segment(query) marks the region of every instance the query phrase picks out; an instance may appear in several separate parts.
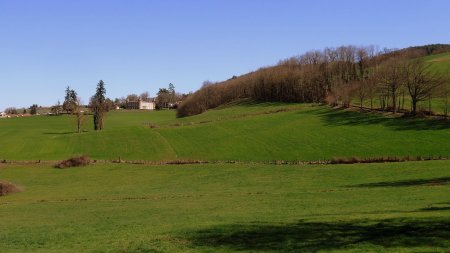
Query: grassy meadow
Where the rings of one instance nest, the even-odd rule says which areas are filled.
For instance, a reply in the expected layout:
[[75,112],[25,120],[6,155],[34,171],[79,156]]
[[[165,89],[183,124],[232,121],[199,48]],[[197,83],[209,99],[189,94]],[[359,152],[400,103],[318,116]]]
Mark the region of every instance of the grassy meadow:
[[[0,197],[0,252],[307,252],[327,251],[342,252],[445,252],[450,246],[450,160],[342,165],[267,165],[262,162],[276,160],[322,160],[334,157],[429,156],[450,156],[450,124],[446,121],[407,118],[337,109],[310,104],[256,103],[244,101],[218,108],[196,116],[177,119],[174,111],[112,111],[107,114],[104,132],[93,132],[91,118],[86,118],[83,133],[76,133],[74,118],[69,116],[38,116],[0,120],[0,159],[13,160],[17,163],[0,163],[0,180],[17,184],[23,191]],[[160,161],[179,160],[223,161],[219,163],[157,166],[99,162],[86,167],[59,169],[51,167],[57,161],[81,154],[103,160],[119,159]],[[40,164],[27,164],[23,161],[46,160]],[[242,161],[235,164],[223,163],[229,160]]]
[[107,114],[104,131],[96,132],[92,130],[92,118],[87,118],[84,126],[85,132],[78,134],[75,129],[74,117],[64,116],[38,116],[23,118],[0,119],[0,159],[15,160],[60,160],[75,155],[86,154],[95,159],[151,160],[155,161],[180,159],[261,161],[274,160],[323,160],[335,157],[424,156],[450,156],[450,124],[446,121],[418,119],[395,118],[372,114],[368,114],[306,104],[258,103],[246,102],[211,110],[203,114],[186,118],[176,119],[174,111],[112,111]]
[[424,56],[424,61],[431,64],[434,71],[450,75],[450,53],[443,53],[441,54],[432,55],[425,57]]
[[339,165],[240,165],[219,164],[164,166],[152,166],[117,164],[97,164],[86,167],[60,170],[44,165],[0,165],[0,178],[15,183],[24,188],[23,192],[0,197],[0,247],[2,252],[223,252],[233,251],[254,252],[308,252],[325,251],[348,252],[445,252],[450,246],[450,204],[449,199],[450,161],[428,161],[399,163]]

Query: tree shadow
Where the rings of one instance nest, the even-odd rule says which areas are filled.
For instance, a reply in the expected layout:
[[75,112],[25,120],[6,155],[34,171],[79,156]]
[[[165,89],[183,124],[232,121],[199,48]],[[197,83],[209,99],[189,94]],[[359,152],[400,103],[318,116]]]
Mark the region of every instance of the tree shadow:
[[349,186],[344,186],[347,187],[370,187],[368,188],[375,187],[399,187],[420,186],[429,186],[440,185],[449,184],[450,182],[450,177],[441,177],[439,178],[426,179],[406,180],[398,181],[384,182],[368,183]]
[[[76,131],[68,131],[64,132],[45,132],[42,134],[49,135],[63,135],[78,134],[78,132]],[[82,130],[81,133],[83,133],[90,132],[88,130]]]
[[219,106],[215,109],[218,110],[228,108],[232,106],[251,107],[258,107],[263,108],[277,106],[297,105],[300,103],[289,102],[285,102],[265,101],[260,101],[252,99],[245,98],[245,99],[234,100],[234,101]]
[[203,246],[228,249],[228,250],[273,251],[315,252],[321,250],[330,250],[347,249],[360,246],[366,247],[370,245],[386,248],[403,247],[440,247],[446,250],[450,245],[450,220],[391,219],[374,221],[334,222],[312,222],[300,221],[294,224],[243,224],[225,225],[202,230],[196,231],[188,239],[193,246]]
[[442,203],[436,203],[428,207],[419,209],[419,211],[445,211],[450,210],[450,202],[446,202]]
[[421,211],[441,211],[450,210],[450,206],[445,206],[441,207],[433,207],[423,208],[419,210]]
[[74,131],[70,131],[72,132],[45,132],[42,134],[51,135],[64,135],[73,134],[77,133]]
[[369,112],[360,112],[350,111],[343,109],[332,109],[330,110],[323,110],[317,113],[322,117],[326,124],[334,126],[349,125],[371,125],[376,124],[385,126],[397,130],[435,130],[450,129],[450,121],[445,119],[429,119],[409,117],[401,117],[391,118],[373,113]]

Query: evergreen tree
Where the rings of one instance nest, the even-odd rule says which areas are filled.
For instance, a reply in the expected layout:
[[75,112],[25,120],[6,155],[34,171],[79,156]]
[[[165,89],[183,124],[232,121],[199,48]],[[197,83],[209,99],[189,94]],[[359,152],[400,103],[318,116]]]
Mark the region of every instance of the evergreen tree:
[[169,93],[173,95],[175,94],[175,86],[171,83],[169,83],[168,88]]
[[76,108],[77,108],[78,99],[77,94],[75,91],[68,86],[67,87],[65,93],[65,99],[63,105],[63,109],[68,113],[74,113]]
[[95,95],[91,98],[91,106],[94,116],[94,129],[97,131],[101,131],[103,128],[103,121],[104,115],[107,110],[106,101],[106,91],[104,81],[100,80],[97,85],[96,91]]
[[38,106],[37,104],[33,104],[30,108],[30,114],[34,115],[37,114],[37,110]]

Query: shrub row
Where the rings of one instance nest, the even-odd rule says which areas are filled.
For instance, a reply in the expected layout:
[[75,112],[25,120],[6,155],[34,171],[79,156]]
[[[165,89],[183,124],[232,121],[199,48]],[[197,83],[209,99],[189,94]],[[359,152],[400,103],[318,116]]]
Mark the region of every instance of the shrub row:
[[331,159],[330,163],[333,164],[345,164],[366,163],[374,163],[395,162],[415,161],[434,160],[443,160],[447,158],[441,157],[432,157],[410,156],[406,156],[402,157],[396,156],[389,156],[387,157],[374,157],[370,158],[348,157],[336,157]]

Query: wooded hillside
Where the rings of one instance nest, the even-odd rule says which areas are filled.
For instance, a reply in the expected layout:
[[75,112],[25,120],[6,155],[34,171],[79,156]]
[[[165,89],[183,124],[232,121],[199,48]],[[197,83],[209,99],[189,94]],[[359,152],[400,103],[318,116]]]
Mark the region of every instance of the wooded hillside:
[[[379,109],[395,112],[400,110],[409,111],[415,115],[417,111],[417,103],[435,96],[445,96],[446,106],[444,113],[448,114],[448,90],[444,74],[433,71],[421,58],[433,54],[450,52],[450,45],[439,44],[396,50],[378,50],[373,46],[360,47],[354,46],[343,46],[336,48],[327,48],[308,52],[302,55],[283,60],[274,66],[262,68],[256,71],[218,83],[205,82],[202,88],[188,97],[178,108],[177,117],[183,117],[198,114],[215,107],[238,99],[249,98],[257,101],[323,103],[338,105],[349,106],[353,100],[358,100],[361,107],[366,100],[370,100],[370,108],[374,108],[375,101]],[[411,106],[408,110],[404,108],[405,97],[411,101]]]

